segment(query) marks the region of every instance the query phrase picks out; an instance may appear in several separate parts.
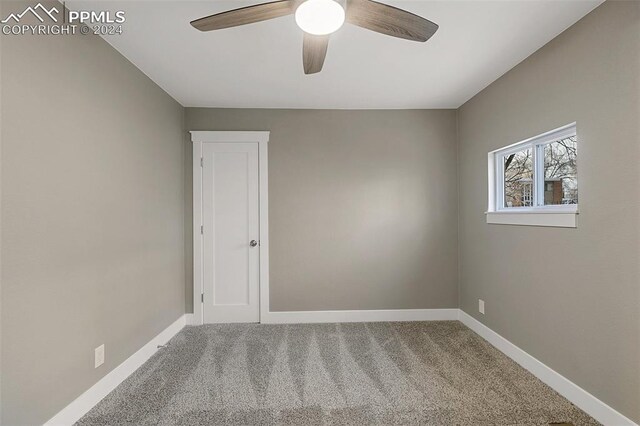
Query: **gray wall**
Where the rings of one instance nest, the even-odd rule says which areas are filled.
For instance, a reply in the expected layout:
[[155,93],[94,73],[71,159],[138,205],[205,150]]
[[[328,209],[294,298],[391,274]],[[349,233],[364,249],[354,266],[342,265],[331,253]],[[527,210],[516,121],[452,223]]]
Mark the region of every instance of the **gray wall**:
[[[189,130],[270,130],[269,155],[270,271],[270,303],[272,311],[419,308],[457,308],[457,220],[456,120],[455,110],[406,111],[249,110],[187,108],[185,127]],[[190,198],[186,208],[191,211]]]
[[[2,421],[2,388],[1,384],[3,380],[2,363],[2,243],[1,245],[2,237],[2,181],[1,177],[2,171],[2,127],[3,129],[2,120],[2,53],[2,44],[4,37],[0,37],[0,424]],[[2,2],[0,2],[0,16],[5,16]]]
[[[640,2],[607,2],[468,102],[459,110],[460,240],[460,307],[532,355],[635,421],[640,422],[640,236],[639,232],[640,136]],[[577,120],[579,151],[580,212],[577,229],[568,229],[487,225],[483,214],[487,206],[487,152]],[[478,298],[486,301],[486,316],[478,315]]]
[[[87,36],[2,37],[2,211],[2,382],[3,424],[42,424],[184,313],[184,207],[183,108],[99,37]],[[94,347],[106,343],[106,364],[97,369],[93,367]]]

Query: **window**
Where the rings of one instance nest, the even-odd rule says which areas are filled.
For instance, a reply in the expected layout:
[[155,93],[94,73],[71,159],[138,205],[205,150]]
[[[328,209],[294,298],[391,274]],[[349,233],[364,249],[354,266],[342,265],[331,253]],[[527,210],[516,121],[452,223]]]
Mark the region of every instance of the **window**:
[[[575,217],[577,213],[578,195],[577,156],[577,136],[575,123],[493,152],[489,153],[489,196],[488,223],[548,226],[566,226],[575,227]],[[514,212],[526,216],[514,216]],[[536,217],[536,213],[547,215]]]
[[533,151],[530,147],[516,152],[501,155],[501,160],[503,164],[501,172],[504,184],[503,191],[503,199],[504,203],[502,207],[506,208],[519,207],[533,207]]

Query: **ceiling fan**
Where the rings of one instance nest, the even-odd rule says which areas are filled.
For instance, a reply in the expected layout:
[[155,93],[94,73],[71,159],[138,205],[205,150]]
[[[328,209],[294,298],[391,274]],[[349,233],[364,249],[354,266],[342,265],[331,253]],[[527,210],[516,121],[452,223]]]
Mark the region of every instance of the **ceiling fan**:
[[201,31],[210,31],[233,27],[267,20],[294,14],[297,25],[304,31],[303,48],[303,62],[305,75],[321,72],[326,56],[330,34],[340,29],[345,22],[383,34],[413,41],[425,42],[437,31],[438,25],[424,18],[401,9],[371,0],[278,0],[223,12],[198,19],[191,22],[192,26]]

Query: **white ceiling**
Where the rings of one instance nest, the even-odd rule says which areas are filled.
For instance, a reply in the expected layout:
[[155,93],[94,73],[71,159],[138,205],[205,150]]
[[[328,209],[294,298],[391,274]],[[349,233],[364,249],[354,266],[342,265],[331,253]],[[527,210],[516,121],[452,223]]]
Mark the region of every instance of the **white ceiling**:
[[125,10],[124,34],[106,37],[107,41],[184,106],[216,107],[381,109],[426,108],[457,108],[488,85],[596,7],[603,0],[453,1],[383,1],[425,17],[440,25],[438,32],[427,43],[416,43],[386,36],[348,25],[333,34],[323,72],[306,77],[302,69],[302,35],[292,16],[225,30],[203,33],[192,28],[188,22],[203,16],[264,1],[151,1],[73,0],[66,3],[72,9]]

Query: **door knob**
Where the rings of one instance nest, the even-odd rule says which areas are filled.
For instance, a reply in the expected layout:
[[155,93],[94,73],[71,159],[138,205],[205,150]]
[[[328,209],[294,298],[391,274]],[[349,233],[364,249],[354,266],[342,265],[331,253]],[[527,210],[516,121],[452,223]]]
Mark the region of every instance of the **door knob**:
[[252,247],[256,247],[258,244],[259,243],[255,240],[251,240],[250,245]]

